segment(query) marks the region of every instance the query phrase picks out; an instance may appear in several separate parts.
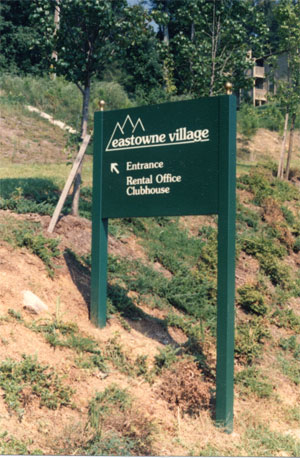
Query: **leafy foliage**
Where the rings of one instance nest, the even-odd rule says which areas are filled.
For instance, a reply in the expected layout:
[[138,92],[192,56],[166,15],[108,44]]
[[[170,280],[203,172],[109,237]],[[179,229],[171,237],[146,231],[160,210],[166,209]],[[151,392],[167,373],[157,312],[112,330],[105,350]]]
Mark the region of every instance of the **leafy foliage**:
[[215,95],[224,91],[224,84],[230,77],[236,89],[252,84],[246,75],[246,70],[252,67],[251,60],[247,58],[247,53],[250,48],[261,55],[267,31],[262,13],[251,2],[227,1],[212,1],[198,0],[191,2],[187,0],[179,0],[175,2],[167,2],[159,0],[153,1],[155,22],[159,25],[161,37],[171,56],[168,76],[172,71],[172,63],[174,67],[173,78],[179,94],[187,93],[199,96]]
[[0,31],[1,35],[0,52],[1,57],[0,62],[2,70],[26,73],[42,74],[49,70],[52,47],[50,38],[54,30],[54,24],[49,20],[52,15],[50,3],[45,2],[44,15],[43,20],[38,24],[34,21],[35,2],[28,0],[4,0],[1,2]]

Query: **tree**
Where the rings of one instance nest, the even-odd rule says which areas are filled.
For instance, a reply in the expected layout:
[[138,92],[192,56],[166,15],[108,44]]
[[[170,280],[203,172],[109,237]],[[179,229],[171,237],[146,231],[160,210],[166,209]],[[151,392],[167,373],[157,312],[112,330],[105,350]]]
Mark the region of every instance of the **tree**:
[[50,59],[52,48],[52,34],[54,29],[52,21],[48,20],[51,15],[51,5],[46,1],[43,8],[43,17],[39,23],[34,20],[35,3],[30,0],[1,0],[0,5],[0,31],[1,35],[0,46],[0,63],[2,71],[13,71],[20,74],[25,74],[29,73],[39,75],[49,71],[50,65]]
[[[60,21],[54,37],[54,49],[59,57],[53,59],[53,71],[58,75],[62,75],[68,80],[76,84],[82,95],[81,137],[83,138],[87,133],[91,84],[93,77],[101,78],[105,70],[111,61],[115,48],[116,37],[119,32],[125,9],[127,5],[126,0],[62,0],[60,4]],[[38,23],[42,23],[44,8],[51,3],[53,12],[57,4],[56,0],[34,0],[35,6],[35,17]],[[80,168],[74,182],[72,213],[78,216],[81,176],[81,168]]]
[[[174,63],[174,78],[178,93],[187,93],[197,96],[215,95],[224,91],[224,83],[230,78],[236,91],[248,87],[253,83],[247,75],[247,70],[254,64],[247,56],[250,48],[255,55],[260,56],[264,47],[268,30],[262,13],[251,1],[225,0],[180,0],[166,1],[154,0],[153,5],[156,9],[161,11],[161,21],[159,25],[162,31],[166,29],[166,20],[165,16],[167,12],[169,19],[168,23],[169,45]],[[155,15],[159,22],[159,14]],[[167,2],[167,11],[165,7]]]
[[287,160],[284,173],[283,163],[286,135],[284,135],[282,149],[278,169],[278,177],[283,178],[283,174],[287,180],[289,177],[290,167],[292,155],[294,134],[297,111],[300,104],[300,2],[293,0],[283,0],[278,3],[276,10],[276,16],[278,24],[279,42],[279,52],[286,54],[288,63],[286,79],[281,82],[278,90],[277,97],[285,108],[286,114],[286,127],[288,118],[291,119]]
[[126,9],[126,16],[121,25],[122,32],[118,41],[119,45],[119,52],[116,53],[115,61],[118,67],[122,69],[122,77],[121,81],[128,93],[140,101],[149,102],[156,102],[155,97],[161,95],[163,84],[163,65],[160,58],[158,42],[154,30],[150,24],[152,18],[147,11],[141,5],[136,5]]

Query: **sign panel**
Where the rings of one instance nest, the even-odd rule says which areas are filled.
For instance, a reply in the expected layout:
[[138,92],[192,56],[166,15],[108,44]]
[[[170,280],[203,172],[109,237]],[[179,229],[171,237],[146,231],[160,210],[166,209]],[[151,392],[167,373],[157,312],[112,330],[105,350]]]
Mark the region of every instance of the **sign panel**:
[[93,180],[92,259],[91,292],[91,320],[102,328],[106,323],[107,261],[108,219],[117,217],[194,215],[201,214],[218,214],[218,258],[217,345],[216,410],[216,422],[230,432],[233,427],[234,300],[235,281],[235,194],[236,102],[233,96],[218,97],[121,110],[95,113]]
[[201,99],[201,106],[197,100],[107,112],[103,120],[102,198],[103,202],[102,217],[107,218],[119,217],[212,214],[218,212],[218,171],[219,121],[218,117],[219,99],[214,98]]

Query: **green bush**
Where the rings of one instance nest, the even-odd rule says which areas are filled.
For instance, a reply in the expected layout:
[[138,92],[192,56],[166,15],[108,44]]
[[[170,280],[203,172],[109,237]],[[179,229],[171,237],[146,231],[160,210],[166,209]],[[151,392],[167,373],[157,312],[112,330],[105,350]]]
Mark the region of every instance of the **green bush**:
[[259,220],[259,215],[255,212],[243,205],[239,203],[237,205],[236,221],[240,223],[245,223],[248,227],[253,228],[254,232],[258,230]]
[[244,252],[257,258],[264,273],[270,277],[270,279],[274,285],[280,285],[281,287],[286,289],[291,287],[292,283],[291,275],[291,271],[289,267],[282,264],[277,258],[283,258],[286,253],[286,249],[281,245],[274,243],[274,241],[261,235],[257,236],[246,236],[241,237],[239,241],[241,248]]
[[274,103],[267,102],[267,104],[260,106],[262,107],[257,107],[257,111],[258,121],[259,127],[267,129],[273,131],[281,132],[283,128],[284,121],[284,117],[279,107]]
[[295,313],[292,309],[288,308],[289,309],[285,308],[278,307],[273,313],[270,321],[279,327],[282,328],[282,327],[290,329],[296,332],[300,333],[300,317],[297,315]]
[[249,174],[240,175],[237,180],[237,184],[238,188],[248,190],[254,194],[254,202],[260,206],[267,197],[272,197],[279,202],[284,203],[284,202],[299,198],[299,193],[295,186],[289,182],[283,181],[274,177],[274,163],[268,164],[256,166]]
[[263,296],[258,289],[258,285],[246,284],[244,286],[238,289],[239,299],[238,303],[242,308],[248,312],[252,312],[258,315],[265,315],[268,309]]
[[111,110],[131,107],[134,104],[130,101],[126,92],[119,83],[112,81],[109,82],[105,81],[94,81],[92,85],[91,96],[92,101],[91,102],[90,110],[91,114],[99,110],[99,101],[104,100],[106,104],[105,107],[106,110]]
[[266,327],[266,323],[259,317],[258,317],[247,322],[244,322],[238,325],[236,329],[235,350],[236,357],[242,362],[248,364],[252,363],[262,355],[264,339],[270,337],[270,332]]
[[24,413],[24,409],[22,405],[22,398],[25,388],[29,390],[31,396],[36,397],[40,399],[40,407],[44,406],[50,409],[56,409],[62,406],[66,406],[71,405],[71,396],[73,392],[70,387],[64,386],[61,379],[53,370],[49,370],[48,366],[41,366],[34,357],[23,355],[23,360],[18,362],[8,358],[0,363],[0,386],[4,393],[4,399],[10,411],[16,411],[21,419]]
[[288,338],[281,338],[279,342],[279,346],[284,350],[287,351],[292,352],[293,356],[295,359],[300,360],[300,344],[297,343],[297,341],[296,336],[292,336]]
[[247,138],[250,139],[256,132],[259,126],[259,120],[258,116],[257,109],[251,105],[243,104],[238,112],[237,119],[238,131]]

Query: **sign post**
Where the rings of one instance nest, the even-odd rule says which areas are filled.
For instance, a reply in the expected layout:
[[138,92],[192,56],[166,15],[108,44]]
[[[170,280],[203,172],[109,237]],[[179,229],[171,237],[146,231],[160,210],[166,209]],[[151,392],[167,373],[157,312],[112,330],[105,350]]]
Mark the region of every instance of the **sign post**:
[[91,318],[95,325],[102,327],[106,324],[107,256],[107,236],[108,218],[218,214],[218,280],[217,345],[217,371],[216,420],[218,425],[225,427],[226,431],[231,432],[233,427],[233,361],[234,339],[234,289],[235,267],[235,119],[236,109],[234,96],[229,95],[188,101],[106,112],[95,113],[93,187]]

